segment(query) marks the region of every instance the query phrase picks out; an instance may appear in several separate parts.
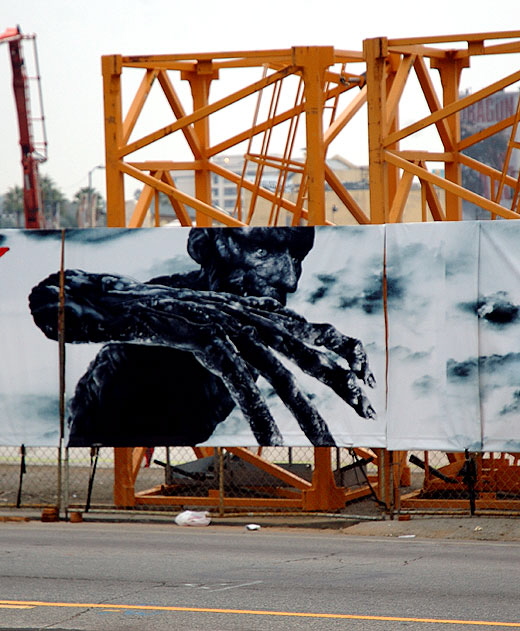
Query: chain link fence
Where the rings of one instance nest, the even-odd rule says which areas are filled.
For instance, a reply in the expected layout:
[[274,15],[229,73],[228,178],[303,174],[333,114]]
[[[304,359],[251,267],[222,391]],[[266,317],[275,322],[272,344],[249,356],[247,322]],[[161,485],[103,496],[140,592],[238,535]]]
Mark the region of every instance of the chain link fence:
[[[281,469],[298,480],[310,483],[314,473],[314,449],[271,447],[251,451],[265,465],[260,467],[234,454],[232,449],[210,449],[208,456],[188,447],[162,448],[146,450],[135,479],[135,494],[145,496],[157,494],[171,498],[163,504],[137,503],[133,509],[170,510],[189,505],[196,505],[199,497],[202,505],[208,506],[208,498],[217,507],[219,497],[235,500],[234,509],[247,509],[250,500],[264,500],[263,505],[271,510],[296,510],[282,501],[297,497],[299,491],[293,487],[291,480],[281,479],[277,474]],[[91,449],[87,448],[62,449],[45,447],[2,447],[0,451],[0,508],[41,508],[59,506],[66,510],[101,510],[114,508],[114,483],[117,478],[114,474],[114,450],[110,448]],[[378,470],[370,458],[363,458],[346,449],[331,449],[331,467],[336,485],[358,491],[361,498],[369,498],[366,510],[371,514],[377,509],[373,485]],[[352,511],[360,505],[355,496],[349,504]],[[274,465],[275,473],[270,470],[270,465]]]
[[[273,447],[250,451],[260,457],[260,464],[245,459],[233,449],[207,450],[201,453],[189,447],[161,448],[145,451],[135,478],[134,492],[139,499],[133,509],[164,511],[199,505],[227,511],[241,510],[294,512],[302,509],[296,500],[301,494],[301,486],[292,482],[292,476],[307,483],[312,482],[315,468],[314,448],[291,448]],[[402,471],[395,483],[394,511],[399,513],[480,514],[520,514],[520,454],[504,453],[450,453],[434,452],[407,452]],[[114,510],[114,450],[110,448],[93,449],[83,448],[22,447],[0,447],[0,508],[41,508],[59,506],[65,510]],[[330,449],[332,475],[336,485],[347,490],[343,512],[371,516],[385,512],[378,491],[378,461],[372,450]],[[162,503],[153,503],[156,496],[168,498]],[[280,470],[290,475],[280,477]]]
[[35,448],[20,446],[22,447],[0,447],[0,507],[35,507],[57,505],[59,500],[60,477],[59,452],[58,447],[41,447]]
[[410,487],[400,490],[400,512],[432,513],[430,512],[484,514],[520,514],[520,453],[449,453],[434,451],[408,453],[408,465],[410,469]]

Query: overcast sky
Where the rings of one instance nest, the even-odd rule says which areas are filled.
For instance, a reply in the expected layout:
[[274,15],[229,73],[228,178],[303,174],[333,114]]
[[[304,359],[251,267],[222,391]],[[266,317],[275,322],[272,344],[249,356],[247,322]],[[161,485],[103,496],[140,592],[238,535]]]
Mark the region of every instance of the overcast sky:
[[[193,2],[174,0],[92,0],[85,2],[70,0],[20,0],[15,3],[3,3],[0,33],[19,24],[23,33],[36,33],[49,147],[49,159],[41,168],[41,173],[51,177],[68,198],[88,183],[88,171],[104,162],[103,104],[100,59],[105,54],[135,55],[286,48],[297,45],[331,45],[339,49],[361,50],[363,39],[379,36],[398,37],[500,31],[520,27],[512,22],[512,16],[518,15],[518,0],[437,0],[433,3],[414,0],[401,0],[397,3],[375,0],[353,3],[342,0],[263,0],[257,3],[244,0],[197,0]],[[0,195],[11,186],[22,183],[17,123],[11,86],[11,71],[7,44],[0,46],[0,173]],[[92,185],[104,192],[104,172],[96,169],[92,175]],[[365,160],[367,150],[360,146],[358,153],[344,156],[355,162]]]

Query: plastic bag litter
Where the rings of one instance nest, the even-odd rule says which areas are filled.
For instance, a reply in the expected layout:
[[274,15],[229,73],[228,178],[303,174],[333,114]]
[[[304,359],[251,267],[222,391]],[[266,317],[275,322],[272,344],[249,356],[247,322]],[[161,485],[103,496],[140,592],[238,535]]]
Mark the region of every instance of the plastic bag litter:
[[208,526],[211,520],[210,519],[207,511],[194,511],[186,510],[178,514],[175,518],[175,523],[180,526]]

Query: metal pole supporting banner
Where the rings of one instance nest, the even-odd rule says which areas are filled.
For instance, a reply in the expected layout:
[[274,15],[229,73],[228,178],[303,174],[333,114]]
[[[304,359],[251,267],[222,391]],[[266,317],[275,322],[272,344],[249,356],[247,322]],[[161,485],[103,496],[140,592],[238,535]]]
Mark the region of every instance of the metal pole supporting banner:
[[65,333],[64,329],[65,323],[65,313],[64,309],[65,303],[65,295],[64,284],[65,280],[64,265],[65,230],[61,230],[61,245],[60,262],[59,285],[58,326],[59,368],[59,436],[57,472],[58,476],[57,483],[58,512],[61,516],[63,510],[68,510],[64,506],[62,472],[63,449],[65,420]]

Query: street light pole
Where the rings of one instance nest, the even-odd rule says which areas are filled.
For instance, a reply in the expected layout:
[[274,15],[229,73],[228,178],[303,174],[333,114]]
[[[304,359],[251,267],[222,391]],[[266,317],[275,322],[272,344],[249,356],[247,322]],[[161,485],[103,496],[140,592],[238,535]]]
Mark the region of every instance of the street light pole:
[[88,173],[88,192],[87,197],[88,203],[87,207],[90,214],[90,223],[91,227],[96,227],[96,208],[94,207],[92,195],[92,173],[97,169],[105,169],[105,165],[97,165],[91,169]]

